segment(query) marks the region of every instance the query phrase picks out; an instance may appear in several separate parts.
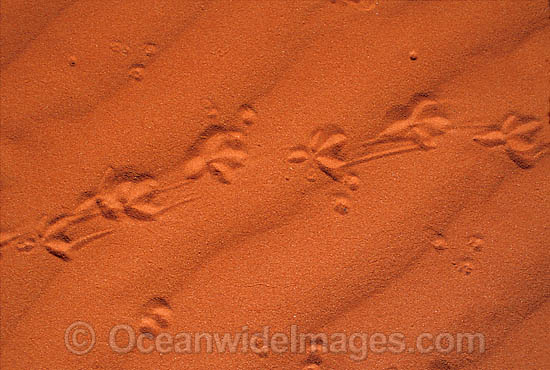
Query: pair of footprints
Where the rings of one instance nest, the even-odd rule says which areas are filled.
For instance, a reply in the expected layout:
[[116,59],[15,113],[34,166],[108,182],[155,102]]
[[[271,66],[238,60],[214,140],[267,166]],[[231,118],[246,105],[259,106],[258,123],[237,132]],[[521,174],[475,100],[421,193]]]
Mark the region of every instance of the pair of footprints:
[[374,160],[419,150],[428,150],[436,147],[436,137],[443,134],[451,127],[450,120],[433,113],[438,104],[435,100],[424,100],[417,105],[408,118],[397,121],[384,130],[373,139],[367,141],[362,144],[364,149],[361,154],[347,161],[342,151],[349,138],[338,128],[333,126],[314,131],[307,145],[299,145],[292,148],[286,160],[292,164],[305,164],[307,168],[306,178],[310,181],[316,181],[317,175],[321,172],[336,182],[341,183],[347,189],[334,194],[334,210],[343,215],[348,213],[351,203],[349,190],[354,191],[360,187],[360,179],[353,171],[354,167]]
[[183,182],[165,187],[161,187],[158,182],[148,176],[125,170],[116,170],[110,167],[106,172],[98,189],[93,192],[89,192],[84,195],[86,199],[71,212],[62,214],[50,219],[44,218],[31,230],[18,233],[3,234],[0,246],[12,244],[20,251],[29,252],[38,247],[44,248],[49,253],[65,261],[71,261],[73,253],[89,243],[102,238],[114,232],[112,227],[76,237],[72,236],[76,230],[93,220],[101,217],[110,222],[126,220],[147,221],[154,221],[162,214],[173,208],[196,199],[196,197],[188,196],[164,206],[157,203],[156,197],[169,191],[180,189],[189,182]]
[[[466,276],[471,275],[478,266],[478,262],[473,256],[473,254],[482,252],[485,247],[485,242],[481,235],[471,235],[466,244],[465,253],[463,253],[463,249],[460,250],[460,257],[454,258],[451,263],[454,268],[460,273]],[[430,242],[434,249],[440,252],[450,249],[454,249],[449,246],[447,241],[442,234],[439,234]]]
[[[292,164],[306,164],[307,168],[306,178],[310,181],[315,181],[319,173],[323,173],[335,181],[341,183],[350,190],[357,190],[360,183],[358,176],[352,171],[353,167],[378,159],[421,150],[427,151],[437,148],[437,138],[452,129],[480,130],[485,132],[473,137],[474,141],[486,147],[503,147],[507,155],[521,168],[526,169],[531,167],[550,150],[550,129],[534,118],[510,115],[502,122],[497,124],[485,124],[454,127],[448,119],[438,114],[439,104],[436,100],[425,99],[418,102],[407,118],[394,122],[374,138],[362,143],[363,151],[354,158],[346,160],[343,149],[348,140],[343,131],[336,127],[314,130],[307,145],[299,145],[292,148],[286,160]],[[350,198],[348,190],[334,195],[334,209],[341,214],[347,214],[350,206]]]

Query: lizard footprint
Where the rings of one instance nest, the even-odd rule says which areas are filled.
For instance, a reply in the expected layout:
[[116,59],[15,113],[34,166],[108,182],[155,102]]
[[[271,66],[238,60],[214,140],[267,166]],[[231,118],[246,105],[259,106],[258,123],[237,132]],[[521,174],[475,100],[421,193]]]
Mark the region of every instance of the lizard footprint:
[[184,174],[187,179],[197,179],[208,173],[222,183],[227,184],[234,182],[235,178],[235,170],[244,166],[244,162],[248,157],[243,140],[241,131],[220,131],[206,137],[204,141],[198,145],[199,149],[197,155],[186,162],[183,169]]

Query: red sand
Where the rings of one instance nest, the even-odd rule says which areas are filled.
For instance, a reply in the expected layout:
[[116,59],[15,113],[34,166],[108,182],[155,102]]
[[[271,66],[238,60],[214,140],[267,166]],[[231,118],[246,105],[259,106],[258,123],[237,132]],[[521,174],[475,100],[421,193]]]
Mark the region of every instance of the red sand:
[[[1,2],[1,133],[0,144],[1,258],[1,369],[219,369],[542,370],[550,367],[548,350],[550,271],[549,239],[550,149],[550,11],[548,1],[385,1],[381,0],[253,1],[86,1]],[[169,337],[177,343],[185,333],[241,335],[237,353],[200,347],[186,352],[160,342]],[[273,332],[290,333],[294,325],[300,333],[325,334],[295,351],[274,346]],[[142,353],[138,345],[124,355],[115,351],[129,340],[124,334],[109,338],[116,325],[128,325],[153,353]],[[468,352],[448,347],[449,342],[467,333],[483,338],[484,347]],[[268,325],[271,335],[267,343],[245,339]],[[422,354],[415,340],[429,333],[432,337],[419,342],[437,347]],[[84,321],[96,336],[77,331]],[[337,350],[337,338],[345,337],[346,349]],[[384,345],[371,344],[375,337],[387,339]],[[401,334],[403,347],[389,339]]]

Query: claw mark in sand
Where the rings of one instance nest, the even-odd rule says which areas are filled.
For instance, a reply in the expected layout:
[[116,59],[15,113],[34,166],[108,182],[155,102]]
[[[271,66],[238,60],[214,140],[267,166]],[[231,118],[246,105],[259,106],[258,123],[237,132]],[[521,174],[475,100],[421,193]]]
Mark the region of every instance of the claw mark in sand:
[[149,334],[153,337],[159,335],[162,330],[166,330],[168,328],[173,315],[173,311],[166,299],[159,297],[155,297],[151,299],[142,307],[141,318],[139,326],[139,331],[145,334]]

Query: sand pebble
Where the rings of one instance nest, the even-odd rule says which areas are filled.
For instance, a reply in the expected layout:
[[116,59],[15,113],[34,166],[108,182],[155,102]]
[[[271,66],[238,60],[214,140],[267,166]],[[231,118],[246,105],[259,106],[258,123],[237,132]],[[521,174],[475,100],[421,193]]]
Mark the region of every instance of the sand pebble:
[[77,58],[74,56],[70,56],[68,60],[69,66],[74,67],[77,65]]

